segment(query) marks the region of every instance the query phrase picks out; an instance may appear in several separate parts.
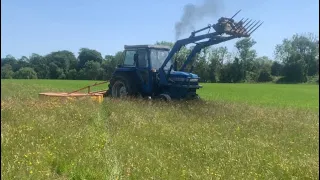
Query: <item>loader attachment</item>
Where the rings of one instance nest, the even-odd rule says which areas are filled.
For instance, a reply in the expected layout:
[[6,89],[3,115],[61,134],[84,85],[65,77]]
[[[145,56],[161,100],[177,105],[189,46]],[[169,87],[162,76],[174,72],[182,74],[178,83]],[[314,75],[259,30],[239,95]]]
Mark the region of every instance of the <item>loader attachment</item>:
[[212,26],[213,29],[220,34],[222,34],[224,33],[228,35],[239,37],[250,37],[250,35],[260,27],[263,23],[264,22],[256,21],[258,22],[254,21],[252,23],[252,18],[250,21],[248,18],[245,20],[243,20],[244,18],[237,22],[233,19],[240,11],[240,10],[231,18],[221,17],[218,21],[218,23],[213,25]]
[[[216,32],[214,32],[218,34],[209,37],[208,36],[209,40],[195,43],[196,45],[193,49],[180,69],[180,71],[184,71],[186,67],[188,64],[192,64],[193,57],[198,53],[204,48],[227,41],[231,40],[232,39],[244,37],[248,37],[264,23],[259,21],[258,22],[247,19],[243,21],[244,17],[238,22],[236,22],[233,18],[242,10],[239,10],[236,14],[231,17],[232,18],[221,17],[216,24],[212,25],[208,25],[208,27],[203,28],[199,30],[192,32],[190,37],[194,37],[196,33],[200,32],[207,29],[213,28]],[[223,36],[221,35],[225,34],[228,36]],[[190,74],[192,71],[192,69],[190,69]]]

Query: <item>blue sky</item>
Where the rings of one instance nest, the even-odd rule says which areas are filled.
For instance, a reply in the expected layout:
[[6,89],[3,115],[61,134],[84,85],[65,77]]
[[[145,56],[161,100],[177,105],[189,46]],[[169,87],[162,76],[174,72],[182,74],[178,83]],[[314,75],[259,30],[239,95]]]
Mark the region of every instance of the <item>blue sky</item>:
[[[125,44],[152,44],[158,41],[175,41],[175,32],[174,28],[175,22],[179,21],[182,15],[184,5],[188,3],[201,4],[203,0],[117,0],[113,1],[109,0],[56,0],[52,1],[38,0],[1,0],[1,58],[9,54],[19,58],[24,55],[29,56],[33,53],[44,55],[53,51],[62,50],[70,50],[77,56],[80,48],[85,47],[95,49],[101,52],[103,56],[117,52],[122,50]],[[217,14],[218,16],[209,17],[202,21],[196,24],[196,28],[201,28],[209,24],[215,23],[220,16],[231,17],[237,10],[242,9],[242,10],[235,19],[239,20],[243,17],[264,21],[264,24],[251,36],[258,42],[254,47],[257,51],[259,56],[265,55],[272,58],[275,45],[280,43],[285,38],[289,38],[296,33],[312,32],[318,34],[319,32],[319,0],[307,0],[303,1],[299,0],[250,0],[224,0],[223,7]],[[235,51],[234,46],[235,40],[217,45],[220,46],[227,46],[230,51]],[[189,36],[189,34],[185,34],[183,37]]]

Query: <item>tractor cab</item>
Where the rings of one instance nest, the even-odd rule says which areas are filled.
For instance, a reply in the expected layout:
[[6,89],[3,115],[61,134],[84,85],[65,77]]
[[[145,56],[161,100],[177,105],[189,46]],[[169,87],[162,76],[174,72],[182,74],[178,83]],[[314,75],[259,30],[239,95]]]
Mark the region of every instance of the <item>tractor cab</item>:
[[[140,80],[140,83],[142,87],[143,94],[150,92],[154,83],[156,75],[159,69],[162,65],[168,55],[170,48],[166,46],[148,45],[124,45],[124,58],[122,66],[124,68],[133,68],[132,70],[136,71],[136,78]],[[165,71],[169,69],[172,64],[170,60],[165,68]]]
[[[133,66],[138,68],[142,68],[154,71],[160,68],[163,63],[168,55],[170,48],[166,46],[150,45],[125,45],[124,48],[124,56],[123,67],[128,67]],[[171,65],[171,61],[170,61],[167,66],[170,67]]]

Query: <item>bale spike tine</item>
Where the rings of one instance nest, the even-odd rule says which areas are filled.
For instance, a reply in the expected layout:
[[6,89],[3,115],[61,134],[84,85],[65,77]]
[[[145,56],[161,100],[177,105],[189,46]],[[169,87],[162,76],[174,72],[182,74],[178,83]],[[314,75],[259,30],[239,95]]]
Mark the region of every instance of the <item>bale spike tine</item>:
[[241,33],[248,32],[247,29],[251,27],[256,21],[255,19],[251,24],[245,26],[247,27],[243,28],[246,30]]
[[251,23],[252,19],[245,24],[240,32],[242,33],[242,32],[246,31],[247,26]]
[[250,21],[249,21],[243,26],[246,27],[252,20],[251,18]]
[[251,18],[250,21],[249,21],[241,26],[239,29],[238,33],[240,33],[240,35],[243,31],[247,30],[245,29],[248,24],[253,20]]
[[250,28],[247,32],[249,32],[257,26],[260,22],[259,20],[258,22],[254,24],[254,26]]
[[239,21],[237,22],[239,23],[235,23],[237,27],[241,22],[242,22],[244,18],[243,18]]
[[247,32],[247,36],[248,34],[250,37],[249,33],[250,35],[250,31],[251,33],[253,28],[254,30],[260,22],[259,20],[258,22],[253,25]]
[[248,17],[244,22],[243,20],[243,24],[247,22],[249,19]]
[[232,26],[233,30],[232,28],[233,31],[237,31],[241,26],[238,24],[243,21],[244,18],[242,18],[237,24],[236,22],[236,26],[233,28]]
[[252,25],[256,23],[256,20],[254,21],[249,25],[248,25],[247,29],[251,27]]
[[248,34],[250,35],[260,27],[263,23],[262,21],[256,28],[249,33]]
[[238,23],[243,21],[244,18],[242,18]]
[[241,9],[233,15],[230,19],[233,19],[241,10]]
[[[236,29],[237,32],[238,30],[243,28],[243,25],[240,26],[239,24],[239,28]],[[244,24],[250,19],[248,17],[246,20],[241,23]]]

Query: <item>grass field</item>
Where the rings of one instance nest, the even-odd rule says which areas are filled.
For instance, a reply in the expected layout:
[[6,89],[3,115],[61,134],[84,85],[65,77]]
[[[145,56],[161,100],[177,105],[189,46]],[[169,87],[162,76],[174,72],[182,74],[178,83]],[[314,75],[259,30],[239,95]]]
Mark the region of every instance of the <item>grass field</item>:
[[49,91],[70,91],[95,82],[89,81],[18,80],[1,80],[1,178],[6,179],[192,179],[318,179],[319,173],[319,85],[234,84],[205,84],[200,93],[205,102],[190,103],[176,102],[168,104],[135,100],[119,101],[106,99],[101,105],[89,101],[61,103],[38,100],[38,93]]

